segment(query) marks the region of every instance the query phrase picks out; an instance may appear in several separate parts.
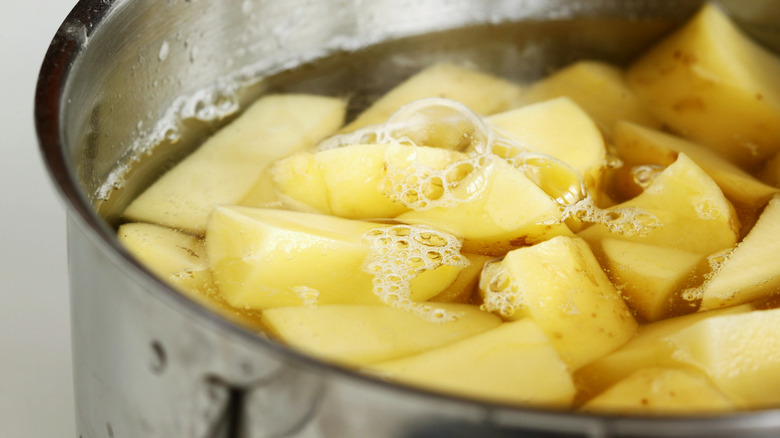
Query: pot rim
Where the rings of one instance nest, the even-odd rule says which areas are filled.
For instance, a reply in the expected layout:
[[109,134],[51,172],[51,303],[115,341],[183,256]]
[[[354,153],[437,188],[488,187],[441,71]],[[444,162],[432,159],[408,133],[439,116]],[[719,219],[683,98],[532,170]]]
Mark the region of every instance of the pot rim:
[[333,364],[321,361],[263,337],[207,309],[169,286],[136,260],[119,242],[114,232],[91,205],[80,185],[66,153],[63,120],[68,104],[64,95],[74,64],[84,50],[91,35],[107,17],[129,0],[80,0],[68,15],[54,36],[41,65],[37,82],[34,101],[34,120],[41,155],[50,177],[65,205],[69,217],[76,220],[85,229],[86,233],[111,261],[142,283],[147,291],[199,321],[232,335],[245,344],[268,350],[278,357],[309,369],[335,374],[358,383],[373,385],[378,389],[402,393],[408,395],[488,410],[511,416],[509,426],[521,426],[521,421],[533,419],[533,425],[542,422],[569,423],[566,429],[583,432],[587,431],[596,436],[617,432],[646,435],[648,431],[672,435],[700,434],[709,431],[716,433],[746,431],[777,430],[780,426],[780,408],[712,415],[654,416],[597,414],[529,407],[472,399],[441,393],[399,383],[392,383]]

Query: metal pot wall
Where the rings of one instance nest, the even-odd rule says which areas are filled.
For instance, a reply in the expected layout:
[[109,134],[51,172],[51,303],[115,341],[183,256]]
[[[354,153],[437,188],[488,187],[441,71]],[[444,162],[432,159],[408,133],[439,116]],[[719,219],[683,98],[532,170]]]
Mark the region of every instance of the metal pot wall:
[[[565,0],[283,0],[81,0],[60,28],[43,63],[36,98],[36,123],[44,158],[67,205],[77,419],[79,437],[255,437],[592,436],[780,436],[780,411],[742,413],[709,418],[619,418],[537,410],[470,401],[386,383],[310,359],[210,313],[152,276],[118,244],[113,227],[121,210],[159,172],[191,150],[202,136],[230,120],[238,108],[267,90],[316,91],[343,95],[356,90],[370,97],[433,59],[467,62],[514,79],[532,79],[578,58],[589,57],[624,63],[698,8],[700,1],[614,0],[577,1]],[[776,2],[732,2],[726,5],[749,31],[775,49],[780,49],[780,27]],[[354,57],[350,52],[370,46],[375,48]],[[292,73],[266,77],[305,64]],[[436,38],[417,38],[429,32],[440,32]],[[316,64],[306,64],[321,57],[329,60]]]

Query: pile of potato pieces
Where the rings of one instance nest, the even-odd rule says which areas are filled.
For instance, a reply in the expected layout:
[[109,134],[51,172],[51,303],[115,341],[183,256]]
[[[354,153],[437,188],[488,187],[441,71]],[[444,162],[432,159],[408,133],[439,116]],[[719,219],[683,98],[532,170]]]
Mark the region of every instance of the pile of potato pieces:
[[[262,98],[139,196],[126,210],[117,236],[130,252],[171,285],[215,311],[312,355],[385,378],[452,394],[511,404],[627,414],[703,414],[780,406],[780,237],[780,60],[744,36],[715,5],[706,5],[686,24],[645,53],[626,69],[595,61],[579,61],[527,87],[455,65],[436,64],[401,83],[345,127],[345,100],[311,95],[270,95]],[[407,105],[432,97],[451,100],[470,109],[496,138],[511,140],[490,150],[474,150],[486,132],[434,121],[426,132],[409,134],[418,141],[379,142],[376,129]],[[569,170],[577,173],[585,198],[562,203],[547,176],[567,178]],[[533,178],[534,162],[544,178]]]

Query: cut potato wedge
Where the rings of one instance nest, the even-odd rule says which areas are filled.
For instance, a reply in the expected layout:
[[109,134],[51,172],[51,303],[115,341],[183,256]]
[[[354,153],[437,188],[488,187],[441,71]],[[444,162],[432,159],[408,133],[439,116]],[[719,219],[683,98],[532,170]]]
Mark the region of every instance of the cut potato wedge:
[[128,223],[120,226],[117,233],[118,239],[133,255],[156,275],[196,302],[221,315],[255,330],[261,330],[259,313],[232,307],[219,295],[206,258],[205,246],[202,238],[197,237],[159,225],[143,223]]
[[[436,244],[455,240],[434,230],[409,227],[396,227],[315,214],[224,205],[215,209],[209,221],[206,239],[206,246],[209,263],[220,292],[230,304],[239,308],[263,309],[289,306],[322,304],[368,304],[379,305],[385,303],[374,282],[392,282],[399,290],[394,298],[424,301],[438,294],[453,282],[467,262],[458,253],[459,248],[432,244],[424,240],[425,235]],[[382,248],[372,248],[368,232],[387,233],[386,245],[405,245],[408,251],[388,259],[376,272],[368,267],[369,263],[376,260]],[[429,253],[439,254],[439,262],[434,270],[424,268],[423,258]],[[403,278],[415,263],[419,264],[411,277]]]
[[683,250],[705,255],[734,247],[739,235],[739,224],[734,207],[725,197],[715,182],[684,153],[680,153],[676,161],[660,173],[641,195],[606,210],[608,215],[616,217],[618,221],[613,232],[606,224],[596,223],[577,234],[594,246],[600,246],[603,239],[612,238]]
[[275,337],[288,345],[327,360],[353,365],[362,365],[409,356],[446,345],[496,327],[501,323],[501,319],[472,305],[439,303],[431,306],[456,316],[456,320],[447,322],[431,321],[405,310],[384,306],[346,305],[329,305],[313,307],[282,307],[264,310],[262,320],[267,330]]
[[579,409],[583,412],[593,412],[619,414],[660,415],[673,415],[714,414],[735,409],[733,403],[707,380],[707,378],[698,373],[670,368],[648,368],[637,371],[592,399]]
[[452,99],[465,105],[478,114],[486,115],[504,111],[515,105],[522,89],[517,85],[492,75],[449,64],[437,64],[418,73],[388,92],[344,128],[342,132],[353,131],[366,126],[384,123],[390,116],[403,106],[419,99],[435,97]]
[[379,363],[368,368],[368,372],[394,380],[452,394],[505,403],[563,408],[570,405],[575,393],[575,388],[564,364],[543,332],[530,319],[503,324],[480,334],[428,352],[395,361]]
[[665,341],[673,349],[672,358],[679,362],[693,366],[707,374],[710,380],[740,408],[776,407],[780,402],[780,338],[780,309],[774,309],[733,315],[706,318],[668,337]]
[[644,321],[654,321],[671,316],[679,307],[682,301],[681,295],[685,288],[694,286],[697,278],[704,274],[705,256],[701,254],[678,249],[608,238],[601,241],[600,247],[607,273],[631,309]]
[[403,185],[396,185],[387,174],[392,171],[408,174],[422,180],[434,173],[440,172],[452,163],[466,158],[465,154],[444,149],[393,144],[357,144],[312,153],[302,152],[279,161],[272,166],[274,184],[283,202],[288,208],[314,211],[352,219],[392,218],[409,210],[408,206],[401,202]]
[[264,96],[246,110],[240,117],[218,132],[184,160],[164,175],[132,202],[123,213],[127,220],[156,223],[198,234],[204,233],[208,216],[216,204],[236,204],[246,197],[267,166],[283,157],[312,145],[339,128],[343,122],[346,109],[345,102],[339,99],[318,96],[289,94]]
[[656,117],[683,136],[712,148],[739,166],[751,170],[759,163],[780,150],[780,84],[777,80],[780,75],[780,59],[744,35],[716,5],[708,3],[687,24],[652,48],[630,67],[627,74],[628,83]]
[[606,147],[601,133],[591,118],[575,103],[567,97],[560,97],[551,100],[537,103],[506,112],[494,115],[486,119],[487,123],[496,128],[527,150],[551,156],[571,166],[585,182],[586,186],[594,197],[598,194],[602,175],[606,160]]
[[761,208],[775,194],[780,193],[780,189],[765,184],[715,152],[711,149],[675,136],[627,122],[621,122],[616,125],[614,140],[617,153],[629,165],[639,165],[652,164],[667,166],[675,161],[679,152],[684,153],[707,173],[718,185],[731,202],[753,209]]
[[486,309],[494,311],[511,320],[532,318],[546,334],[570,369],[574,370],[614,350],[631,338],[637,330],[637,324],[630,311],[600,266],[586,243],[582,239],[559,236],[533,246],[510,251],[501,262],[487,265],[482,276],[480,287]]
[[701,321],[711,318],[722,316],[744,314],[754,311],[753,307],[749,305],[742,305],[706,312],[702,312],[671,318],[640,326],[635,337],[615,351],[577,370],[574,376],[585,397],[595,396],[614,384],[641,369],[651,367],[668,367],[682,369],[694,369],[689,366],[675,359],[674,354],[675,349],[665,340],[670,336]]
[[397,220],[405,223],[427,225],[447,232],[462,238],[464,251],[488,255],[500,255],[511,249],[543,241],[557,235],[572,235],[571,231],[562,221],[562,210],[550,197],[520,171],[502,159],[495,157],[489,162],[475,168],[452,189],[453,196],[456,200],[452,205],[407,212],[398,216]]
[[652,128],[661,128],[661,123],[647,109],[628,86],[623,69],[606,63],[587,60],[576,62],[533,84],[521,95],[522,106],[544,101],[559,97],[568,97],[588,113],[608,138],[612,138],[613,128],[618,121],[625,120]]
[[701,310],[742,304],[761,298],[780,293],[780,232],[780,196],[776,196],[769,203],[750,232],[728,256],[726,260],[703,287]]

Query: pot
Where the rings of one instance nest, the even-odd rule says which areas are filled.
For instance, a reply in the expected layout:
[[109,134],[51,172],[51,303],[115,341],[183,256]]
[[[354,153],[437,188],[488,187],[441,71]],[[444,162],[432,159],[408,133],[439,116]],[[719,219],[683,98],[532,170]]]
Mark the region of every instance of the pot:
[[[701,5],[697,0],[570,1],[566,0],[333,0],[323,1],[289,0],[86,0],[79,2],[57,32],[43,63],[37,88],[35,118],[43,157],[67,207],[74,367],[78,437],[203,437],[447,437],[766,436],[780,436],[780,410],[768,410],[711,417],[651,418],[590,415],[478,402],[385,382],[307,357],[208,311],[156,278],[117,242],[115,231],[120,211],[156,177],[193,149],[201,138],[231,120],[245,104],[267,91],[313,91],[330,94],[366,96],[351,103],[353,113],[395,82],[434,60],[465,62],[512,79],[531,80],[581,57],[624,63],[688,17]],[[771,47],[780,50],[780,23],[774,2],[725,2],[725,6],[749,32]]]

